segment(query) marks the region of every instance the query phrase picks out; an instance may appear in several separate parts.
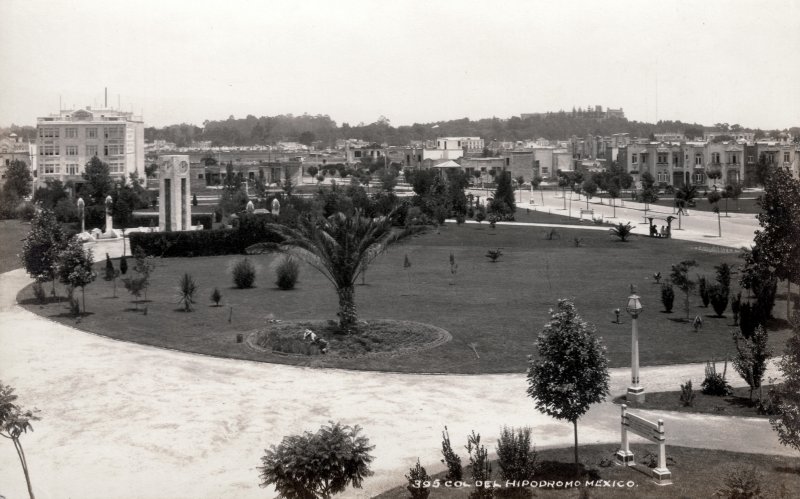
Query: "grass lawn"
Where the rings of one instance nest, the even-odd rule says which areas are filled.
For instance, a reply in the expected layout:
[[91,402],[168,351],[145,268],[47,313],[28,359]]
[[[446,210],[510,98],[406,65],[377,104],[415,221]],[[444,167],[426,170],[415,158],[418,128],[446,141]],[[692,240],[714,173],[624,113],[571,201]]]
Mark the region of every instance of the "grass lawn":
[[[697,362],[722,358],[732,350],[731,318],[713,318],[709,309],[699,308],[699,298],[693,295],[690,315],[705,315],[704,329],[697,334],[683,318],[681,295],[676,296],[675,313],[661,313],[660,287],[651,280],[653,272],[669,273],[670,265],[685,259],[696,259],[700,265],[691,272],[713,276],[713,266],[722,261],[737,263],[735,255],[703,251],[699,244],[634,236],[627,244],[611,238],[606,231],[559,229],[560,239],[545,240],[543,227],[498,226],[493,230],[486,224],[451,224],[395,247],[375,261],[366,274],[366,284],[356,286],[356,300],[361,320],[386,319],[427,323],[451,332],[453,339],[444,345],[411,355],[374,359],[288,358],[262,353],[234,341],[236,333],[264,329],[266,319],[297,320],[334,320],[339,306],[332,285],[313,269],[303,265],[296,290],[282,291],[275,286],[274,255],[250,256],[258,271],[255,289],[233,289],[230,269],[240,256],[167,259],[157,259],[148,294],[149,302],[140,304],[137,312],[130,296],[118,281],[117,298],[112,298],[112,284],[99,279],[85,289],[88,313],[76,327],[120,339],[214,355],[273,362],[332,366],[357,369],[415,372],[490,373],[524,371],[535,341],[558,297],[573,298],[582,317],[595,324],[608,349],[611,367],[628,366],[630,359],[630,318],[623,312],[630,284],[636,284],[645,309],[639,320],[641,364],[646,365]],[[17,297],[28,309],[67,324],[76,325],[62,302],[41,306],[35,303],[29,287]],[[198,303],[194,312],[184,313],[178,303],[178,281],[185,271],[193,275],[199,284]],[[781,351],[789,331],[772,331],[769,342],[776,351]],[[214,287],[221,289],[223,307],[213,307],[209,298]],[[503,256],[494,264],[484,256],[489,249],[502,248]],[[449,257],[452,252],[459,267],[454,277],[450,272]],[[614,322],[614,308],[623,307],[620,325]],[[780,300],[774,309],[777,315],[786,310]],[[582,247],[574,246],[575,237],[582,238]],[[403,268],[406,254],[412,266]],[[102,275],[103,261],[96,268]],[[140,311],[146,304],[147,316]]]
[[[709,498],[726,486],[725,481],[728,474],[735,470],[754,467],[761,476],[761,497],[787,498],[800,496],[800,459],[781,456],[750,454],[672,446],[667,445],[668,467],[672,473],[673,484],[666,486],[655,485],[650,479],[647,466],[642,463],[647,453],[657,453],[657,445],[630,445],[637,463],[637,467],[622,467],[612,463],[618,445],[605,444],[601,445],[580,446],[579,451],[583,474],[579,480],[584,486],[558,489],[546,486],[526,489],[533,494],[503,495],[510,497],[572,498],[582,497],[601,498]],[[539,472],[535,476],[535,481],[574,481],[576,477],[573,465],[573,447],[538,451]],[[468,497],[475,487],[454,488],[441,486],[431,489],[430,498],[455,498]],[[376,499],[406,499],[409,495],[405,484],[378,495]],[[585,486],[586,481],[602,480],[626,484],[622,487]],[[498,465],[495,460],[492,464],[493,480],[499,485],[505,485],[505,481],[500,478]],[[465,465],[464,471],[465,483],[473,485],[470,472]],[[444,482],[444,472],[434,476]],[[497,488],[498,492],[512,492],[507,489]],[[398,482],[403,482],[402,477],[398,477]]]
[[[692,379],[693,387],[696,397],[691,407],[684,406],[680,400],[681,392],[677,391],[646,393],[646,402],[636,405],[637,409],[674,411],[689,413],[702,413],[729,416],[768,418],[770,416],[759,413],[756,407],[758,400],[758,390],[754,391],[752,403],[749,398],[749,387],[739,387],[733,389],[733,394],[729,396],[716,396],[706,395],[701,392],[702,379]],[[771,385],[763,385],[762,390],[762,397],[766,400]],[[625,395],[614,399],[614,403],[625,403]],[[738,376],[737,372],[729,370],[729,375]]]
[[17,255],[21,252],[22,242],[30,230],[30,223],[13,220],[0,220],[0,233],[2,233],[2,237],[0,237],[0,274],[23,266]]

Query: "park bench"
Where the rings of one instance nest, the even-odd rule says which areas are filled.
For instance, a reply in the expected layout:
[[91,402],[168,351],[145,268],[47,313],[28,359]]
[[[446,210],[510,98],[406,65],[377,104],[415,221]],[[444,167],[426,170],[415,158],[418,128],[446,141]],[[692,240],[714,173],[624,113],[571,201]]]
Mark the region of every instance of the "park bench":
[[583,215],[587,215],[587,214],[593,217],[594,215],[594,210],[592,209],[580,209],[580,214],[582,218]]

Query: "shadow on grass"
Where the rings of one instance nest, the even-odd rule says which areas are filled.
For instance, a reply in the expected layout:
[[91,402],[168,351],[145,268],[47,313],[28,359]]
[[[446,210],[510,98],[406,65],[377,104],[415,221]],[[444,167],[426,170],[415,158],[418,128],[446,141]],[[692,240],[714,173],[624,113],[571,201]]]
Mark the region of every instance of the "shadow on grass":
[[66,297],[57,296],[53,297],[51,296],[46,298],[43,302],[34,297],[35,298],[25,298],[18,301],[18,305],[39,305],[43,306],[55,303],[67,303],[68,301]]
[[94,315],[94,312],[83,312],[78,315],[76,315],[70,312],[60,312],[62,313],[48,315],[52,318],[70,318],[78,320]]
[[775,471],[781,473],[793,474],[800,475],[800,466],[796,467],[783,466],[779,466],[774,468]]
[[539,465],[539,469],[536,474],[537,480],[563,480],[568,477],[572,477],[579,480],[596,480],[600,479],[600,474],[595,468],[587,469],[583,463],[578,464],[554,461],[544,461]]

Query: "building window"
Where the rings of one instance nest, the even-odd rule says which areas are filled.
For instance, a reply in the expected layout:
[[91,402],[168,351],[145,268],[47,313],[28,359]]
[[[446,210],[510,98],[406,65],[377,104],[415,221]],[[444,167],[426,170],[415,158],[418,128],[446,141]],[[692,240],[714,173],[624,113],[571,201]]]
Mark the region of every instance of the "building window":
[[59,147],[57,146],[42,146],[40,149],[40,155],[45,156],[58,156],[59,154]]
[[98,146],[96,145],[86,145],[86,156],[89,157],[97,156],[98,152]]
[[661,164],[667,164],[668,162],[668,155],[665,153],[658,153],[657,156],[657,162]]
[[76,145],[69,145],[65,147],[65,155],[68,156],[77,156],[78,154],[78,146]]
[[717,152],[713,153],[712,152],[711,159],[712,164],[719,164],[720,162],[720,153],[715,153]]
[[77,175],[78,173],[78,165],[73,163],[71,164],[67,164],[66,167],[66,173],[70,175]]
[[784,152],[784,163],[789,163],[790,161],[790,153],[788,152]]
[[669,178],[668,174],[667,172],[659,171],[657,174],[657,181],[660,182],[668,182]]
[[77,138],[78,134],[78,129],[75,127],[68,127],[66,128],[65,129],[65,138],[73,138],[71,139]]
[[730,158],[731,165],[732,164],[736,165],[739,163],[738,160],[738,155],[734,154],[732,154]]
[[91,127],[86,129],[86,138],[89,139],[96,139],[98,135],[98,132],[96,127]]
[[59,129],[57,128],[51,128],[47,127],[49,128],[40,128],[39,133],[39,137],[42,138],[59,138]]
[[702,167],[703,165],[703,158],[702,154],[696,154],[695,157],[695,166],[698,167]]
[[754,157],[752,155],[748,155],[747,158],[747,162],[750,164],[754,163]]
[[638,161],[638,155],[635,153],[634,152],[631,156],[631,162],[633,163],[637,163]]
[[774,163],[775,161],[775,153],[773,152],[766,152],[765,154],[764,152],[765,161],[768,163]]
[[706,176],[702,173],[695,173],[694,176],[694,181],[697,185],[698,184],[704,183],[705,177]]
[[124,153],[124,145],[119,145],[112,144],[110,145],[104,145],[104,156],[111,156],[120,155]]
[[107,139],[124,139],[124,127],[113,126],[115,127],[104,127],[104,137]]
[[60,173],[60,166],[57,164],[45,164],[44,167],[44,173],[47,174],[56,174]]

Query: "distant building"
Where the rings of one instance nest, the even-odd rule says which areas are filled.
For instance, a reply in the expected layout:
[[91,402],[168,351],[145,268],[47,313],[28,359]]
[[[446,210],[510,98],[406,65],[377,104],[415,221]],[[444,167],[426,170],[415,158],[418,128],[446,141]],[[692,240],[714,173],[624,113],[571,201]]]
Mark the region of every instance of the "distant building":
[[86,164],[95,156],[109,165],[112,177],[124,182],[131,173],[137,173],[140,178],[145,178],[144,124],[141,118],[130,113],[111,109],[87,109],[64,110],[46,117],[37,118],[37,140],[36,144],[38,159],[36,185],[41,185],[49,179],[58,179],[65,182],[69,180],[81,185]]
[[705,131],[703,135],[704,141],[708,142],[713,140],[718,137],[729,137],[734,140],[739,141],[743,141],[748,143],[752,143],[755,139],[755,132],[736,131],[738,132],[728,131]]
[[11,133],[8,137],[0,139],[0,186],[4,185],[6,177],[6,170],[12,161],[22,161],[26,163],[30,169],[32,177],[36,175],[36,164],[35,145],[21,141],[17,134]]
[[674,132],[668,132],[664,133],[655,133],[654,135],[655,141],[660,142],[681,142],[686,140],[686,136],[682,133]]
[[478,152],[484,150],[484,140],[479,137],[441,137],[436,139],[437,145],[437,149],[458,148],[465,149],[469,152]]

